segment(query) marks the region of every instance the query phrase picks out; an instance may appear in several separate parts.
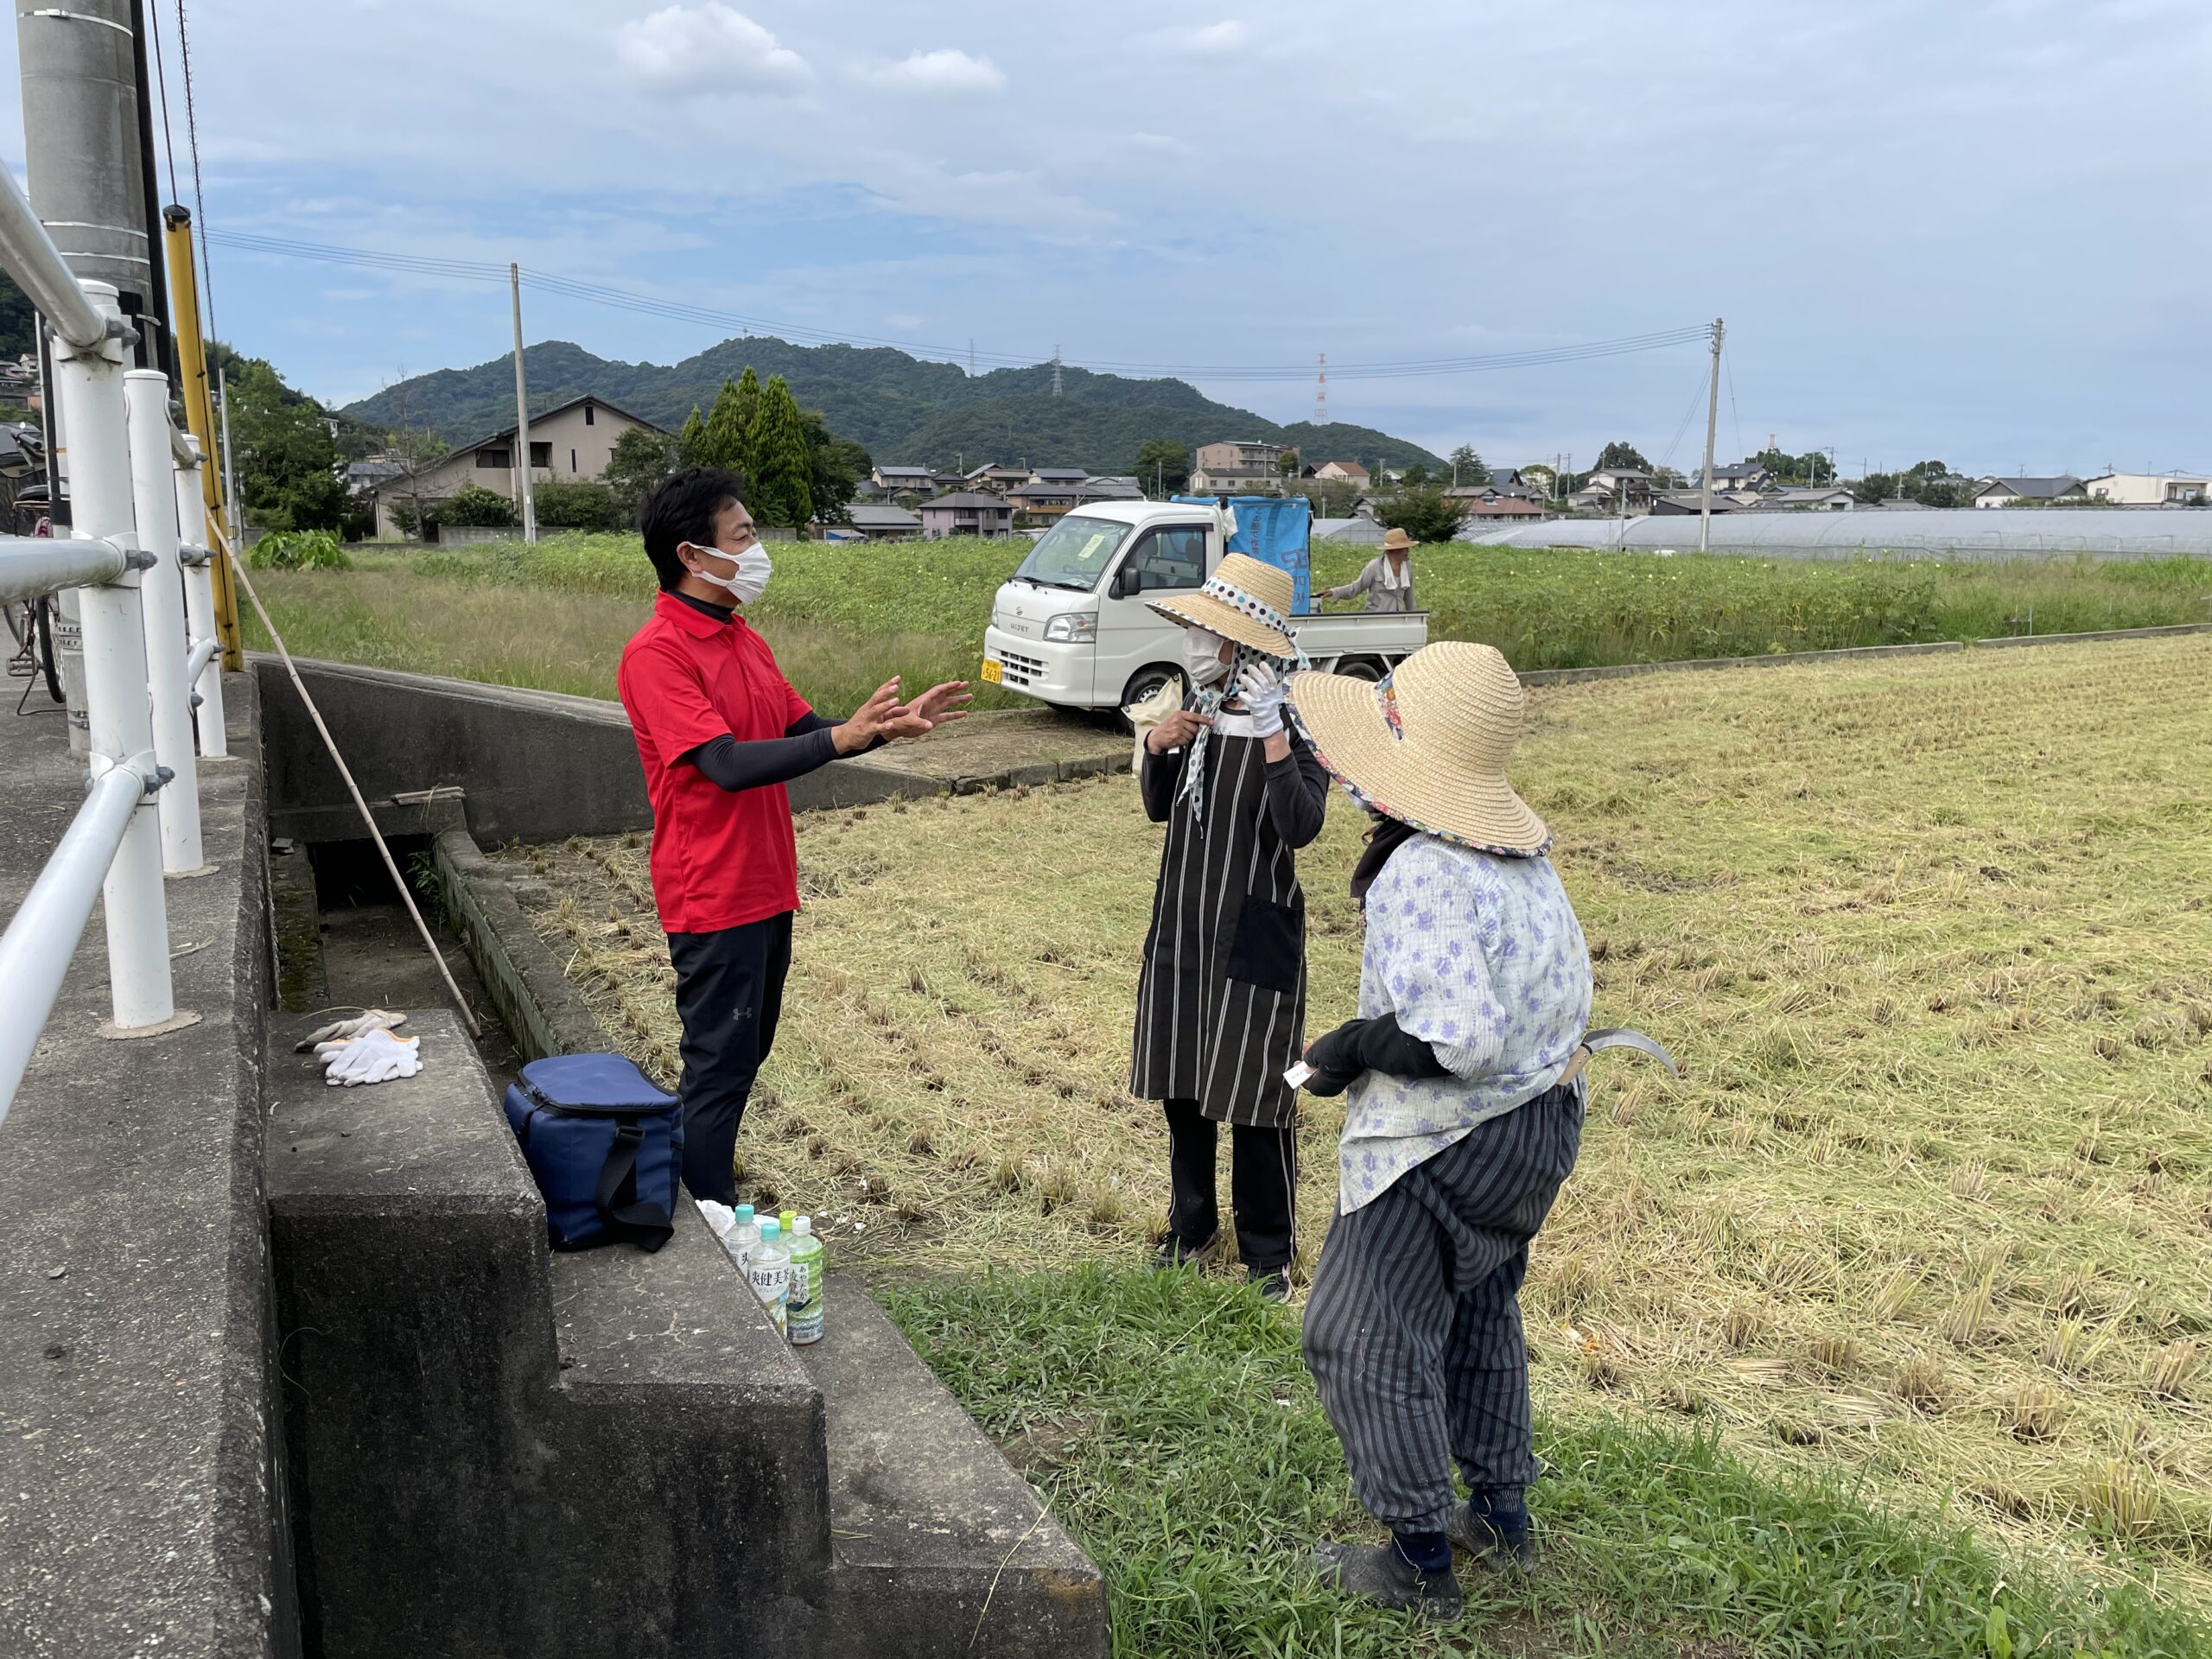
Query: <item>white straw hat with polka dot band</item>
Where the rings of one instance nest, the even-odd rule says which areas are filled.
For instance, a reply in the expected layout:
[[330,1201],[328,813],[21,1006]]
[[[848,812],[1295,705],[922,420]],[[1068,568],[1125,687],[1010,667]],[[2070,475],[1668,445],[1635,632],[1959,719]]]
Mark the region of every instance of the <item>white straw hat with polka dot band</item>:
[[1296,721],[1322,764],[1366,804],[1412,827],[1478,849],[1523,857],[1542,853],[1551,842],[1548,827],[1507,782],[1506,762],[1522,726],[1524,692],[1512,669],[1495,647],[1466,642],[1438,642],[1414,652],[1381,683],[1308,671],[1290,677],[1287,695]]
[[1295,589],[1291,574],[1245,555],[1233,552],[1224,555],[1212,576],[1198,590],[1147,601],[1150,607],[1178,622],[1198,626],[1272,657],[1296,661],[1300,655],[1291,630]]

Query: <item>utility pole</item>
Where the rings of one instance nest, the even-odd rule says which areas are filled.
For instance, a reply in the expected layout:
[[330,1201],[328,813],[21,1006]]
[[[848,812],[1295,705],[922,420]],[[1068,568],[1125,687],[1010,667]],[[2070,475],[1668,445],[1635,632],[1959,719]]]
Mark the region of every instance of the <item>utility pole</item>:
[[1712,328],[1707,425],[1705,438],[1700,513],[1700,552],[1709,552],[1717,414],[1717,398],[1725,327],[1723,321],[1717,318]]
[[1052,359],[1052,396],[1056,398],[1062,395],[1062,382],[1061,371],[1062,364],[1060,346],[1056,344]]
[[534,543],[537,539],[531,476],[530,433],[527,408],[520,299],[518,264],[512,262],[510,267],[514,344],[514,374],[518,420],[515,453],[511,456],[518,481],[516,500],[519,511],[524,543]]

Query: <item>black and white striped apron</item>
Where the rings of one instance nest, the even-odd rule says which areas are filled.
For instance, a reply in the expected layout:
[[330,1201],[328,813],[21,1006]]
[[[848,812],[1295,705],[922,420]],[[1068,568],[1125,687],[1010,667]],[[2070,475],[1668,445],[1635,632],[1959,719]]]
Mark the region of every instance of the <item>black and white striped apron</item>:
[[1215,734],[1211,738],[1203,817],[1195,819],[1181,797],[1171,811],[1138,993],[1129,1092],[1139,1099],[1194,1099],[1205,1118],[1232,1124],[1281,1128],[1294,1124],[1296,1097],[1281,1076],[1302,1054],[1306,995],[1305,908],[1293,851],[1277,831],[1268,812],[1262,740]]

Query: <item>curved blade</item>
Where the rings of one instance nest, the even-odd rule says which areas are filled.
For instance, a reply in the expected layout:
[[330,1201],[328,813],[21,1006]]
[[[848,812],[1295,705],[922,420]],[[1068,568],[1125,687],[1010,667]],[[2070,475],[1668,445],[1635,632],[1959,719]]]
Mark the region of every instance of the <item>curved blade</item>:
[[1661,1044],[1641,1032],[1626,1028],[1608,1028],[1588,1031],[1585,1035],[1582,1046],[1592,1052],[1609,1048],[1625,1047],[1644,1054],[1664,1065],[1676,1077],[1681,1076],[1681,1067]]

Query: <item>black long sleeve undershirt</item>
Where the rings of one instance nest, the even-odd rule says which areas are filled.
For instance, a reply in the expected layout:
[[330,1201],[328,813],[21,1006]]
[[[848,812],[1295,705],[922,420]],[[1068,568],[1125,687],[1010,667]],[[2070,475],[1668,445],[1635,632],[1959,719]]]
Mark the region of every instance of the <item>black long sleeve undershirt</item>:
[[1401,1031],[1395,1013],[1372,1018],[1351,1020],[1313,1042],[1305,1058],[1316,1074],[1306,1084],[1307,1091],[1323,1096],[1339,1093],[1370,1070],[1404,1077],[1422,1078],[1446,1076],[1447,1071],[1428,1042]]
[[[811,710],[785,728],[783,737],[741,742],[727,732],[684,753],[678,760],[690,762],[716,786],[731,792],[791,781],[838,758],[832,734],[838,724]],[[671,590],[677,600],[716,621],[728,622],[734,609]],[[879,737],[860,753],[871,753],[886,741]]]

